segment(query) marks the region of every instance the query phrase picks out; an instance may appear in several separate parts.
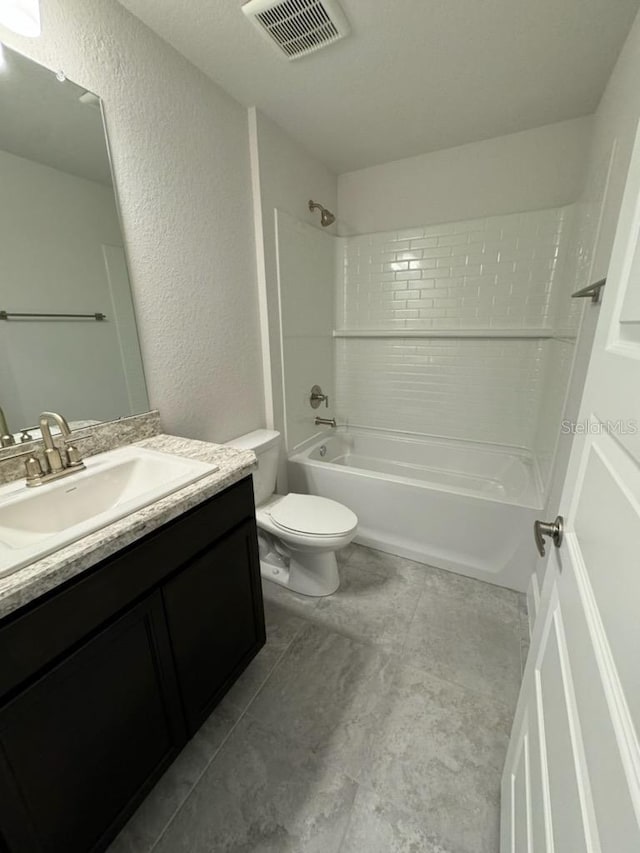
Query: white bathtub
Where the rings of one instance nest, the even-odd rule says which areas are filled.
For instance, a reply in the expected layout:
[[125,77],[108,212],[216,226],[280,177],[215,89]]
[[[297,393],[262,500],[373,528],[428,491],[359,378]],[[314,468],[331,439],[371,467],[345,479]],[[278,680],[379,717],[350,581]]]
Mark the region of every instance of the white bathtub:
[[359,530],[356,541],[368,546],[525,592],[536,558],[531,526],[541,510],[535,465],[529,453],[517,449],[455,440],[417,438],[368,430],[337,429],[288,459],[289,491],[322,495],[344,503],[359,516]]

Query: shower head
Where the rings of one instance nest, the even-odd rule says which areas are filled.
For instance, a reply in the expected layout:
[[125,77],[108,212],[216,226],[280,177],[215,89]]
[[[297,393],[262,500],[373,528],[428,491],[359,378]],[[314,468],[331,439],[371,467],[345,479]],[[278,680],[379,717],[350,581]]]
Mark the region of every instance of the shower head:
[[325,227],[329,226],[335,222],[335,215],[328,210],[320,204],[313,201],[314,200],[309,200],[308,205],[310,211],[317,209],[321,211],[321,225]]
[[323,209],[321,215],[321,225],[326,227],[334,223],[335,219],[335,215],[326,209]]

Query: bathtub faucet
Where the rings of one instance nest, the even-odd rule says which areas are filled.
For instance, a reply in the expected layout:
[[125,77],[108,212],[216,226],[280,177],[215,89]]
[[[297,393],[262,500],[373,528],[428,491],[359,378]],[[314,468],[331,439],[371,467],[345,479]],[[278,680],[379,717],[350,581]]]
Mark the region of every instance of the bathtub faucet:
[[315,426],[321,425],[325,425],[334,428],[337,426],[335,418],[327,419],[329,418],[315,417]]

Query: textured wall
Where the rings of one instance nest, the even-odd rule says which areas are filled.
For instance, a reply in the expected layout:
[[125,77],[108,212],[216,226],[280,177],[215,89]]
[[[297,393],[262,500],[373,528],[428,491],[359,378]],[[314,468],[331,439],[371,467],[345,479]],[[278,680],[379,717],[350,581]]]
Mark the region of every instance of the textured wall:
[[252,243],[253,233],[248,134],[246,111],[114,0],[41,0],[43,35],[37,40],[24,39],[0,29],[1,40],[52,69],[62,68],[71,79],[102,96],[105,106],[151,404],[160,409],[166,430],[201,439],[223,440],[263,425],[264,415],[254,254],[246,249]]
[[575,201],[581,194],[591,139],[592,119],[588,117],[558,123],[531,130],[434,152],[340,175],[338,189],[341,234],[362,234],[405,227],[505,214],[513,212],[562,206]]

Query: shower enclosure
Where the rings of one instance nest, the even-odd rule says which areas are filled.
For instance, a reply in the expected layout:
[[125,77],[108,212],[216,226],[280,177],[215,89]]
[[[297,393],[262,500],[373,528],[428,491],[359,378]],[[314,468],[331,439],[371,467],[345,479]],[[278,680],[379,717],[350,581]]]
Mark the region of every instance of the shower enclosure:
[[[322,494],[348,504],[361,518],[358,541],[377,548],[525,591],[535,562],[530,529],[548,494],[585,299],[572,299],[570,294],[593,281],[592,258],[605,191],[608,162],[593,170],[585,197],[572,205],[377,233],[336,236],[278,211],[276,218],[286,444],[290,490]],[[314,384],[320,384],[331,402],[326,416],[337,418],[337,431],[316,426],[308,395]]]

